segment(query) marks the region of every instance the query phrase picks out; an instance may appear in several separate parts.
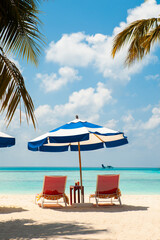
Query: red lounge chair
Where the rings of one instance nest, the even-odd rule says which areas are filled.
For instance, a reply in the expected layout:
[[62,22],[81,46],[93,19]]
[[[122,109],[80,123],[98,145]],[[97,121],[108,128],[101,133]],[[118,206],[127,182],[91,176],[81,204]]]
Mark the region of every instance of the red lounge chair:
[[41,203],[42,208],[43,208],[45,199],[50,200],[57,200],[57,203],[60,198],[64,198],[63,199],[66,207],[68,203],[69,205],[69,200],[65,193],[65,189],[67,176],[45,176],[44,178],[43,189],[42,193],[38,194],[36,197],[36,203],[41,199],[42,202]]
[[121,198],[120,200],[121,193],[119,187],[119,175],[98,175],[97,178],[97,185],[95,194],[91,194],[89,197],[89,201],[91,197],[92,198],[95,198],[97,207],[98,205],[99,198],[100,199],[106,199],[110,198],[112,203],[112,198],[117,199],[121,206]]

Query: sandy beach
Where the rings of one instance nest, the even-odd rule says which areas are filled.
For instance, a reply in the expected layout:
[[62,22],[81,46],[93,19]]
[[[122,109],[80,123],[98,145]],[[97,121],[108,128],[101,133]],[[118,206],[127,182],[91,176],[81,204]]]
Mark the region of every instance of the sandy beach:
[[[160,195],[122,195],[122,206],[118,205],[110,206],[90,207],[80,208],[66,207],[47,208],[43,209],[34,204],[35,195],[0,195],[0,239],[78,239],[84,239],[82,240],[91,239],[119,240],[132,239],[141,240],[139,239],[148,240],[160,240]],[[85,201],[88,201],[87,196]]]

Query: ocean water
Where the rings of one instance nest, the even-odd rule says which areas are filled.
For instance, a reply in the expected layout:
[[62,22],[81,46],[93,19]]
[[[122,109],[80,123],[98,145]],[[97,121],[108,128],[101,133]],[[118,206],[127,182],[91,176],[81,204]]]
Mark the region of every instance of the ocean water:
[[[69,194],[69,186],[74,184],[75,181],[79,180],[79,168],[50,168],[42,167],[36,168],[28,167],[10,168],[4,167],[0,169],[0,194],[34,194],[42,192],[43,180],[45,175],[58,175],[67,176],[66,193]],[[94,193],[96,188],[97,175],[108,174],[120,174],[120,188],[123,194],[160,194],[160,168],[147,168],[149,169],[141,168],[116,168],[112,169],[92,168],[82,168],[82,173],[84,189],[86,194]]]

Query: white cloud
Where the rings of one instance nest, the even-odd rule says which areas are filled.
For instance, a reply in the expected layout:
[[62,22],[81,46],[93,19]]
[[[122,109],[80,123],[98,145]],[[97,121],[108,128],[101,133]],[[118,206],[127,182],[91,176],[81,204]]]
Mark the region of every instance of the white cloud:
[[160,127],[160,107],[156,107],[152,109],[152,115],[147,122],[143,124],[143,128],[146,129],[154,129],[158,127],[159,125]]
[[149,55],[144,58],[143,61],[137,62],[129,68],[124,68],[124,63],[127,51],[127,48],[123,48],[116,56],[114,60],[111,56],[111,52],[113,41],[114,36],[120,31],[128,24],[133,21],[138,19],[158,16],[160,12],[160,5],[154,0],[148,0],[143,3],[139,6],[135,8],[128,11],[128,16],[125,22],[121,22],[118,27],[115,27],[112,37],[98,33],[94,35],[86,35],[85,33],[81,32],[69,34],[64,34],[60,40],[56,42],[51,42],[46,52],[46,60],[52,62],[57,63],[63,66],[78,67],[84,67],[91,66],[103,75],[104,78],[112,78],[112,80],[117,80],[122,83],[127,83],[130,79],[132,75],[138,73],[144,66],[148,64],[152,61],[153,62],[157,59],[155,56]]
[[39,106],[36,110],[35,113],[36,116],[38,121],[41,122],[51,124],[55,124],[56,122],[69,116],[70,120],[71,118],[72,120],[77,113],[81,119],[86,119],[90,121],[96,121],[99,119],[99,115],[104,106],[112,101],[111,91],[105,87],[103,83],[99,82],[97,85],[96,89],[95,89],[91,87],[86,89],[82,89],[78,92],[74,92],[71,94],[67,103],[63,105],[56,105],[53,109],[48,105]]
[[56,43],[53,41],[51,42],[47,51],[46,52],[46,59],[49,61],[57,62],[61,65],[74,66],[79,66],[84,67],[88,65],[93,59],[94,52],[91,47],[90,47],[86,41],[86,35],[80,32],[78,33],[68,34],[64,34],[60,40]]
[[108,121],[105,125],[105,127],[112,129],[115,129],[118,122],[118,120],[112,119]]
[[124,122],[124,128],[126,133],[139,130],[141,125],[141,120],[136,121],[132,115],[132,114],[129,113],[127,114],[122,117],[122,121]]
[[134,21],[142,19],[146,19],[154,17],[159,17],[160,11],[160,4],[156,4],[158,3],[154,0],[147,0],[139,6],[134,8],[135,9],[129,9],[128,11],[128,15],[126,21],[127,22],[121,22],[119,26],[114,29],[114,35],[115,35],[124,29],[126,26]]
[[[125,128],[124,126],[126,132],[134,131],[138,131],[142,133],[144,131],[153,130],[160,126],[160,106],[156,107],[154,107],[151,112],[151,117],[146,121],[138,120],[138,121],[130,114],[126,116],[122,116],[124,117],[122,119],[125,124]],[[146,106],[148,107],[142,109],[142,111],[149,111],[151,109],[151,105]]]
[[82,77],[78,76],[78,71],[72,68],[68,67],[61,67],[58,72],[59,74],[59,76],[58,77],[56,73],[52,73],[50,74],[51,75],[38,73],[36,76],[36,77],[41,80],[41,88],[45,90],[45,92],[50,92],[58,90],[64,86],[69,82],[74,82],[72,81],[78,80]]
[[134,121],[134,119],[132,115],[131,114],[127,114],[129,115],[123,116],[123,118],[122,118],[125,123],[129,123],[133,121]]
[[105,104],[109,103],[112,98],[111,93],[111,91],[106,88],[105,88],[103,84],[99,82],[96,89],[95,89],[91,87],[87,89],[82,89],[78,92],[73,92],[69,99],[68,103],[67,103],[63,105],[57,105],[54,107],[54,111],[58,116],[62,115],[63,116],[70,114],[68,115],[74,116],[78,113],[79,114],[85,118],[89,118],[87,117],[92,116],[92,119],[97,120],[99,117],[99,112],[103,107]]
[[139,6],[133,9],[128,10],[127,24],[128,23],[130,23],[136,20],[143,19],[151,18],[155,17],[159,17],[160,11],[160,5],[158,4],[157,4],[156,0],[148,0],[146,1]]
[[45,124],[53,126],[56,125],[57,122],[55,117],[53,109],[50,107],[52,106],[50,106],[46,104],[47,105],[42,105],[38,107],[35,111],[36,120],[37,119],[39,124],[44,125],[42,124],[47,125]]

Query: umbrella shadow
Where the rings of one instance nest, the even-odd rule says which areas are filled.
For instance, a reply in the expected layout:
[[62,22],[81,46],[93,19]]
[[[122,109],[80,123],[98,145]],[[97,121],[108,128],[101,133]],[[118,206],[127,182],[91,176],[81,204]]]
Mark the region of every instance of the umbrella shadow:
[[1,228],[0,235],[0,239],[20,239],[45,238],[54,237],[54,239],[56,239],[55,237],[67,235],[68,237],[70,236],[82,234],[82,235],[95,234],[100,233],[98,232],[103,232],[107,233],[108,232],[106,229],[96,230],[89,226],[84,224],[68,223],[63,223],[59,222],[53,223],[38,224],[34,221],[29,219],[23,219],[19,220],[20,219],[16,220],[3,222],[0,222],[0,230]]
[[18,207],[0,207],[0,214],[7,214],[17,212],[29,211],[28,210]]
[[82,207],[78,208],[70,206],[69,207],[59,208],[51,208],[55,210],[55,211],[70,212],[115,212],[113,213],[119,212],[140,211],[147,211],[149,207],[145,206],[139,206],[127,205],[123,204],[125,205],[111,205],[103,206],[95,207],[97,206],[89,207],[84,207],[84,208]]

